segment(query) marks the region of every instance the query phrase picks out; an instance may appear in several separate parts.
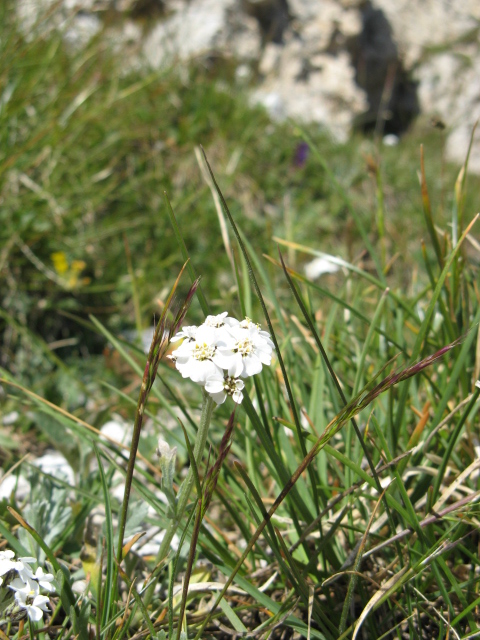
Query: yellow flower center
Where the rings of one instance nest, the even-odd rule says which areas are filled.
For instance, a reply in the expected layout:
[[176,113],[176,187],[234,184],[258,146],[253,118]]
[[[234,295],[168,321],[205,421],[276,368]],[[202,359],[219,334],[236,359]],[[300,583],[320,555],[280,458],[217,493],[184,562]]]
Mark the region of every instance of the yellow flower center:
[[197,343],[194,348],[192,352],[192,356],[199,361],[203,361],[212,358],[215,352],[215,347],[207,344],[205,342],[201,344]]
[[236,353],[240,353],[242,357],[245,357],[249,355],[253,352],[253,345],[250,339],[246,338],[245,340],[237,342],[235,346],[234,351]]
[[228,394],[226,395],[232,396],[236,390],[237,386],[236,384],[236,380],[234,377],[226,376],[224,380],[224,386],[223,384],[224,391]]

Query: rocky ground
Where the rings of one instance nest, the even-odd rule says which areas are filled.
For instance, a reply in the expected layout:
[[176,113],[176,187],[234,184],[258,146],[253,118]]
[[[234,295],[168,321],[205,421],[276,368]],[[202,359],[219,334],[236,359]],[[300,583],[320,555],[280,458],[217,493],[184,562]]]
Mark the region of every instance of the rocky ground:
[[[394,142],[420,114],[432,119],[447,132],[447,157],[458,164],[464,161],[474,123],[480,116],[480,4],[474,0],[456,3],[446,0],[227,0],[17,0],[17,12],[27,34],[39,29],[61,28],[72,47],[83,47],[90,38],[103,29],[104,37],[120,50],[129,65],[159,68],[180,60],[223,56],[235,60],[237,81],[248,87],[252,101],[262,103],[274,119],[294,118],[323,125],[337,140],[345,140],[354,127],[372,130]],[[480,174],[480,139],[477,135],[470,159],[470,170]]]

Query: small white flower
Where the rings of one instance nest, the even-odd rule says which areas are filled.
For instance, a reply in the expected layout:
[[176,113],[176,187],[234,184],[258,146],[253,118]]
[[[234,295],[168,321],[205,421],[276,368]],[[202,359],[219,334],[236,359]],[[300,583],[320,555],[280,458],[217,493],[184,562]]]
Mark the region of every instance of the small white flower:
[[15,553],[11,550],[6,549],[8,550],[2,551],[0,551],[0,563],[1,563],[5,560],[11,561],[15,556]]
[[317,257],[310,262],[306,264],[304,269],[306,275],[308,279],[313,280],[318,278],[324,274],[329,274],[337,272],[340,267],[329,260],[325,257]]
[[164,458],[168,461],[176,457],[177,452],[177,447],[171,447],[167,442],[162,439],[159,439],[158,444],[157,450],[157,454],[160,458]]
[[240,404],[243,399],[244,382],[242,380],[225,375],[226,376],[214,376],[206,380],[205,388],[206,390],[217,404],[221,404],[225,401],[227,396],[231,396],[235,403]]
[[[8,550],[4,551],[0,551],[0,576],[7,574],[8,572],[16,569],[16,563],[13,559],[15,555],[14,551]],[[4,584],[3,583],[3,579],[0,577],[0,585]]]
[[180,331],[172,338],[171,337],[171,342],[175,342],[179,340],[184,338],[188,341],[194,341],[196,336],[197,330],[198,328],[195,326],[186,326]]
[[48,613],[49,611],[46,605],[49,601],[48,597],[36,594],[32,591],[28,592],[24,589],[22,590],[17,590],[15,594],[15,599],[18,606],[23,609],[26,609],[28,616],[31,620],[37,622],[43,619],[43,614],[44,612]]
[[249,329],[252,328],[258,332],[258,336],[265,340],[270,346],[273,351],[274,345],[268,332],[261,329],[261,325],[258,323],[254,323],[250,318],[246,317],[244,320],[239,323],[240,327]]
[[15,563],[15,569],[22,580],[26,583],[33,578],[33,571],[29,565],[37,562],[37,559],[33,557],[23,557],[18,559]]
[[224,326],[229,312],[224,312],[217,315],[208,315],[205,321],[204,325],[217,328]]
[[184,378],[189,378],[193,381],[203,386],[207,378],[215,375],[222,374],[221,368],[216,364],[217,352],[217,342],[221,343],[216,334],[217,330],[213,327],[202,325],[197,329],[195,340],[185,341],[182,344],[175,352],[175,363],[177,368]]
[[29,579],[28,581],[25,581],[20,578],[16,578],[9,584],[9,588],[18,593],[20,592],[26,596],[33,598],[40,593],[40,588],[38,583],[34,580]]
[[[48,597],[40,595],[40,587],[48,591],[54,591],[54,587],[51,583],[55,577],[51,574],[46,572],[39,566],[34,575],[30,565],[37,562],[36,558],[32,557],[24,557],[14,560],[15,554],[12,550],[0,551],[0,575],[4,575],[10,572],[16,572],[17,577],[9,580],[8,587],[15,592],[15,601],[19,608],[26,610],[30,619],[37,622],[43,618],[43,612],[49,612],[45,605],[48,601]],[[0,577],[0,585],[4,582]]]
[[263,365],[270,365],[273,348],[273,344],[267,332],[261,331],[258,326],[251,322],[242,327],[240,323],[236,326],[229,327],[230,338],[225,347],[219,347],[219,353],[217,361],[223,368],[227,370],[229,375],[235,378],[240,377],[244,378],[261,372]]
[[248,317],[241,321],[228,316],[227,311],[217,315],[209,315],[200,327],[186,327],[175,336],[174,341],[184,337],[183,341],[170,358],[184,378],[188,378],[205,387],[217,404],[223,403],[229,394],[237,404],[242,401],[244,384],[238,379],[254,375],[260,372],[264,365],[270,365],[274,345],[267,331],[262,331],[260,325],[255,323]]
[[55,591],[55,587],[51,584],[54,579],[53,574],[49,573],[45,573],[41,567],[38,567],[33,577],[38,583],[42,588],[50,592]]

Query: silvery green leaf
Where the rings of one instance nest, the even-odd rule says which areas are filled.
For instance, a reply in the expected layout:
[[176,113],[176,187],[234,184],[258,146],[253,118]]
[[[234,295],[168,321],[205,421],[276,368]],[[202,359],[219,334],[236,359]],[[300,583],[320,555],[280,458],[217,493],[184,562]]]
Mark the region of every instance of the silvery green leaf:
[[125,531],[125,537],[131,536],[140,531],[142,526],[145,522],[148,511],[148,503],[141,501],[131,502],[128,510],[128,514]]

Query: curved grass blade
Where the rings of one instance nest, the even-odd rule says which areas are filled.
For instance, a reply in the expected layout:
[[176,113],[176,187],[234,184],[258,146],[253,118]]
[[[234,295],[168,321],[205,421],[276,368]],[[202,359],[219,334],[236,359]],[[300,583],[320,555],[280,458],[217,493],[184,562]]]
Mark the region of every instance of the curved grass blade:
[[312,150],[316,158],[327,175],[329,179],[344,202],[358,229],[364,243],[375,264],[377,272],[382,282],[382,289],[386,288],[386,282],[382,267],[375,250],[361,221],[359,216],[356,211],[351,199],[348,195],[346,189],[340,184],[315,144],[305,130],[302,130],[302,136]]
[[168,637],[173,639],[174,611],[173,601],[174,597],[173,594],[175,578],[176,578],[178,564],[182,548],[184,543],[192,520],[196,512],[193,508],[189,515],[185,526],[179,541],[178,548],[173,561],[171,569],[171,573],[168,588],[168,616],[169,632]]
[[[286,267],[288,273],[291,277],[296,279],[333,301],[356,317],[367,325],[369,325],[372,321],[354,307],[328,290],[318,285],[290,267]],[[377,326],[375,331],[393,345],[397,349],[406,355],[405,347],[392,339],[390,335]],[[282,266],[280,262],[265,254],[263,254],[265,259],[269,260],[273,264],[280,267]]]
[[[195,639],[199,640],[202,632],[226,591],[235,578],[239,570],[267,524],[285,498],[292,489],[300,476],[311,463],[317,454],[326,446],[329,441],[350,419],[368,406],[379,395],[400,382],[408,379],[433,363],[454,347],[457,343],[453,343],[423,361],[405,369],[398,373],[391,374],[383,380],[372,390],[365,394],[361,393],[351,402],[329,423],[308,454],[301,463],[279,495],[268,512],[267,516],[257,528],[232,572]],[[410,509],[398,508],[403,510],[407,521],[411,519],[413,510],[413,522],[411,522],[415,529],[421,532],[415,512],[410,502]],[[442,568],[446,572],[447,568],[444,562]],[[440,579],[439,586],[443,584]]]
[[391,289],[387,288],[382,294],[370,324],[362,349],[359,360],[353,387],[353,396],[357,395],[360,389],[361,376],[364,366],[365,361],[373,336],[376,331],[376,327],[381,314],[382,313],[384,304]]
[[424,150],[423,143],[420,147],[420,179],[422,202],[424,215],[426,224],[434,249],[440,269],[443,270],[445,262],[433,219],[427,185],[426,181],[424,161]]
[[[299,444],[304,458],[307,454],[305,441],[303,436],[297,408],[290,382],[276,336],[267,308],[253,269],[249,254],[226,202],[216,180],[207,158],[203,147],[201,147],[205,161],[213,183],[220,199],[225,213],[231,225],[245,259],[250,277],[254,288],[262,308],[276,352],[278,360],[282,373],[287,394],[290,404],[290,408],[293,415]],[[313,470],[308,469],[314,500],[318,508],[319,501],[317,493],[316,480]]]
[[106,573],[103,592],[98,591],[98,597],[102,602],[102,609],[101,628],[103,628],[110,619],[112,606],[116,587],[113,583],[115,558],[114,560],[114,543],[113,524],[110,497],[102,462],[97,446],[93,444],[98,466],[103,491],[105,511],[106,559]]
[[0,534],[8,543],[10,549],[14,550],[18,557],[27,556],[30,554],[25,548],[20,542],[16,536],[12,534],[8,528],[0,521]]
[[198,279],[193,283],[180,309],[176,314],[171,324],[167,324],[167,315],[170,311],[170,307],[179,282],[183,272],[188,262],[182,268],[166,300],[160,317],[154,332],[144,371],[135,415],[135,419],[125,482],[124,497],[119,519],[117,557],[119,565],[122,560],[123,539],[125,530],[127,514],[136,458],[147,400],[155,380],[160,360],[166,352],[171,338],[182,321],[185,315],[192,298],[199,284]]
[[[260,495],[244,469],[238,462],[234,463],[235,468],[240,475],[254,499],[263,518],[264,518],[268,515]],[[286,566],[277,543],[274,529],[271,521],[268,521],[267,526],[269,547],[274,554],[280,567],[282,567],[286,575],[291,579],[290,572]],[[249,501],[250,509],[257,519],[258,516]]]
[[[411,354],[411,361],[415,361],[419,355],[429,330],[437,302],[450,269],[463,242],[471,229],[478,219],[480,214],[476,214],[471,223],[467,226],[458,243],[446,261],[442,272],[439,277],[431,299],[427,309]],[[394,424],[394,434],[399,432],[400,426],[403,419],[409,388],[409,381],[402,388],[397,406],[397,412]]]
[[190,548],[186,567],[182,592],[182,596],[179,615],[176,639],[180,640],[187,602],[189,585],[193,567],[200,528],[202,520],[202,496],[200,492],[197,502],[195,513],[195,519],[190,542]]
[[[458,438],[464,425],[480,394],[480,386],[477,385],[471,399],[455,427],[448,441],[444,455],[443,455],[433,487],[432,502],[435,503],[437,499],[440,488],[443,481],[447,466]],[[462,362],[461,357],[458,361]]]
[[[337,391],[345,407],[348,403],[345,395],[331,364],[325,349],[319,336],[315,326],[295,285],[284,262],[282,254],[279,249],[279,254],[281,262],[286,278],[308,326],[320,351],[322,357]],[[377,491],[382,492],[381,484],[371,456],[365,443],[355,418],[352,416],[351,420],[359,443],[367,460],[376,484]],[[377,320],[382,310],[384,302],[389,291],[388,287],[382,297],[370,326],[366,341],[367,346],[370,342],[374,329],[377,325]],[[387,502],[386,507],[392,530],[394,525]],[[358,387],[359,381],[358,377],[356,377],[354,389]],[[358,371],[362,370],[362,362],[359,363]],[[365,347],[362,354],[366,353]]]
[[184,434],[186,448],[187,448],[188,455],[194,478],[197,494],[199,498],[202,494],[202,489],[201,485],[197,466],[193,449],[190,442],[187,432],[182,422],[178,419],[177,419],[181,427]]
[[471,353],[471,347],[476,335],[474,328],[479,326],[480,320],[480,305],[472,322],[472,327],[465,337],[459,339],[457,342],[463,341],[462,348],[454,365],[446,388],[442,390],[441,397],[432,421],[432,428],[434,428],[439,424],[458,383],[460,376],[465,372],[468,358]]
[[[272,240],[283,246],[291,247],[308,254],[324,258],[333,264],[343,267],[349,271],[355,273],[382,291],[385,291],[386,285],[383,281],[376,278],[367,272],[346,261],[341,258],[316,250],[301,244],[284,240],[275,235]],[[402,297],[391,291],[390,296],[408,315],[419,326],[420,322],[414,311],[413,307],[409,306]],[[341,301],[343,305],[345,303]]]
[[[255,410],[248,394],[245,394],[243,401],[244,408],[258,436],[262,445],[271,461],[276,472],[277,481],[279,485],[285,484],[289,479],[290,475],[283,463],[283,461],[275,449],[271,440]],[[295,490],[292,496],[294,504],[302,514],[302,517],[308,521],[312,519],[310,511],[299,493]]]
[[[179,227],[172,207],[166,191],[164,191],[164,198],[166,203],[169,216],[174,232],[178,244],[184,261],[187,265],[187,270],[190,276],[192,283],[196,282],[198,278],[195,273],[195,271],[191,262],[189,256],[184,240]],[[200,284],[197,290],[198,298],[203,312],[206,316],[210,314],[209,306]]]
[[[294,578],[295,583],[298,585],[298,591],[301,598],[308,609],[309,605],[309,592],[308,585],[304,577],[298,568],[295,560],[292,556],[279,530],[275,528],[276,533],[284,556]],[[335,635],[329,636],[333,639],[336,638],[338,631],[324,612],[317,598],[313,597],[312,602],[312,607],[316,623],[324,625],[324,632],[327,633],[326,627],[328,627],[330,632]]]
[[[284,605],[271,598],[252,584],[241,574],[236,574],[235,581],[239,587],[249,594],[253,601],[265,608],[265,610],[276,616],[280,614],[284,609]],[[298,632],[301,636],[306,638],[308,631],[307,624],[293,615],[290,615],[284,619],[283,624]],[[228,563],[223,563],[216,558],[216,566],[224,575],[229,576],[232,571],[232,566]],[[316,629],[312,628],[310,637],[320,640],[332,640]],[[207,637],[203,634],[203,622],[201,627],[195,636],[196,640]],[[218,600],[222,599],[228,589],[224,589],[226,590]]]
[[232,608],[226,599],[222,599],[219,605],[225,615],[235,630],[243,635],[248,635],[248,630]]
[[141,595],[137,591],[134,586],[134,582],[130,581],[125,573],[121,571],[122,578],[126,583],[130,593],[133,597],[142,614],[142,616],[150,632],[152,638],[155,638],[155,630],[152,623],[148,612],[144,604]]

